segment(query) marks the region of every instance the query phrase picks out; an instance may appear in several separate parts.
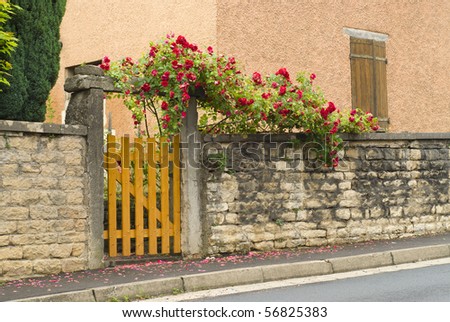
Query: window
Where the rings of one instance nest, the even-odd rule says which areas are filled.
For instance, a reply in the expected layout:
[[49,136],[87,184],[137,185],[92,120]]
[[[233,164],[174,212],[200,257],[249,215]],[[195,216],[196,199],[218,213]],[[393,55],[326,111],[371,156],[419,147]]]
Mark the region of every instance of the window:
[[388,116],[387,93],[386,70],[387,61],[386,54],[386,43],[384,38],[375,33],[358,31],[357,37],[350,33],[350,52],[351,74],[352,105],[354,108],[358,107],[367,112],[370,112],[378,117],[381,128],[387,129],[388,125]]

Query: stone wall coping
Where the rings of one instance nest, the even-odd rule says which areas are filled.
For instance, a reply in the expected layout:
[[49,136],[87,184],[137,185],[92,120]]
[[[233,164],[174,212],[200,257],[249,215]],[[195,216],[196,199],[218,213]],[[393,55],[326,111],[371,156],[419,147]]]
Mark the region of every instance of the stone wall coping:
[[[362,134],[342,134],[341,136],[344,141],[397,141],[401,140],[405,141],[426,140],[450,140],[450,133],[366,133]],[[298,140],[307,139],[306,134],[298,133],[266,134],[262,133],[260,134],[250,134],[246,136],[236,134],[202,135],[203,142],[217,142],[221,143],[244,142],[285,142],[293,140]]]
[[0,132],[25,132],[32,133],[53,134],[70,135],[74,135],[87,136],[87,127],[82,125],[75,125],[55,124],[35,122],[16,121],[6,120],[0,120]]

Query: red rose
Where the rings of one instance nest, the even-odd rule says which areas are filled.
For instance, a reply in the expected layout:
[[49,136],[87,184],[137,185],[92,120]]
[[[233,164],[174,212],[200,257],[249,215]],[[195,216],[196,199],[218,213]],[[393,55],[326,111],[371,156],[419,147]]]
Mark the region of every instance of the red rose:
[[356,109],[352,109],[350,113],[350,115],[354,116],[357,112],[357,110]]
[[149,55],[151,57],[155,57],[157,52],[158,52],[157,48],[153,46],[152,46],[150,50]]
[[182,101],[185,102],[189,101],[190,97],[191,96],[187,93],[183,93],[182,96]]
[[350,122],[354,122],[355,120],[356,119],[352,116],[350,116],[349,119]]
[[246,98],[245,97],[243,98],[239,98],[238,101],[239,105],[244,106],[248,104],[246,103],[248,103]]
[[183,65],[179,64],[177,60],[173,60],[175,61],[172,61],[172,67],[175,69],[181,68],[182,66]]
[[316,77],[316,76],[313,72],[310,76],[310,79],[311,81],[315,79]]
[[152,70],[151,75],[152,73],[152,76],[156,77],[158,75],[158,71],[156,70]]
[[187,113],[184,111],[182,111],[181,114],[181,118],[185,119],[184,118],[186,117]]
[[261,74],[257,72],[254,72],[253,75],[252,80],[253,80],[255,84],[260,85],[262,82]]
[[185,69],[188,70],[193,67],[194,63],[192,60],[187,59],[185,62]]
[[285,87],[284,85],[280,87],[279,91],[279,95],[284,95],[286,92],[286,85]]
[[194,44],[190,44],[189,47],[193,52],[194,50],[194,52],[198,50],[198,46]]
[[187,75],[186,73],[186,78],[191,81],[195,81],[197,79],[196,75],[192,73],[188,73]]
[[142,85],[141,90],[142,88],[142,91],[146,92],[150,91],[150,85],[148,83],[144,83],[146,84]]
[[282,102],[279,101],[274,103],[273,104],[274,109],[277,109],[281,107],[282,106]]
[[272,88],[278,88],[279,84],[275,82],[272,83]]
[[267,99],[272,95],[269,93],[263,93],[262,96],[263,99]]
[[214,54],[213,53],[213,49],[210,45],[208,48],[207,46],[207,50],[210,55]]
[[161,105],[161,109],[163,110],[167,110],[168,108],[168,103],[165,101],[163,101]]
[[175,94],[173,91],[170,91],[169,96],[172,100],[173,99]]
[[328,113],[333,113],[336,109],[336,108],[333,102],[328,102],[328,106],[327,109]]
[[161,81],[161,86],[166,87],[170,84],[168,84],[168,81],[167,81],[163,80],[165,81]]
[[189,44],[184,36],[179,35],[176,40],[176,43],[182,45],[184,49],[189,47]]
[[298,99],[301,99],[303,95],[303,92],[300,90],[297,91]]
[[164,81],[168,81],[170,76],[170,72],[166,71],[166,73],[165,71],[161,77],[161,80]]
[[104,70],[106,71],[110,70],[110,65],[108,64],[101,63],[99,67]]
[[286,80],[290,81],[290,76],[286,68],[281,68],[274,74],[276,75],[280,75],[286,78]]
[[177,81],[180,82],[181,82],[184,75],[184,73],[183,72],[179,72],[176,77]]

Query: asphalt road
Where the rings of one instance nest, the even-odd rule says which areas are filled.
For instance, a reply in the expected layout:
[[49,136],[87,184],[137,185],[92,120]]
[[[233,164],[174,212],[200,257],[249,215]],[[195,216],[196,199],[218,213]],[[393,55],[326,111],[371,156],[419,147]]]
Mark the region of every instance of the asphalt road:
[[391,272],[318,283],[298,285],[289,287],[277,288],[259,291],[207,298],[200,300],[207,302],[445,302],[450,301],[450,263],[441,265]]

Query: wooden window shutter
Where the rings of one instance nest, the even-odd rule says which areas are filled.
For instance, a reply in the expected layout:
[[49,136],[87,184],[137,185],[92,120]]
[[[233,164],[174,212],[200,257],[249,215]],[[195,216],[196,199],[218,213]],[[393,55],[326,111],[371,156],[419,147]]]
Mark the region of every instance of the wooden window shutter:
[[352,84],[352,105],[354,108],[358,107],[367,112],[370,112],[378,117],[381,127],[386,129],[388,124],[387,90],[386,75],[386,63],[387,65],[385,42],[369,39],[365,39],[350,37],[351,80]]

